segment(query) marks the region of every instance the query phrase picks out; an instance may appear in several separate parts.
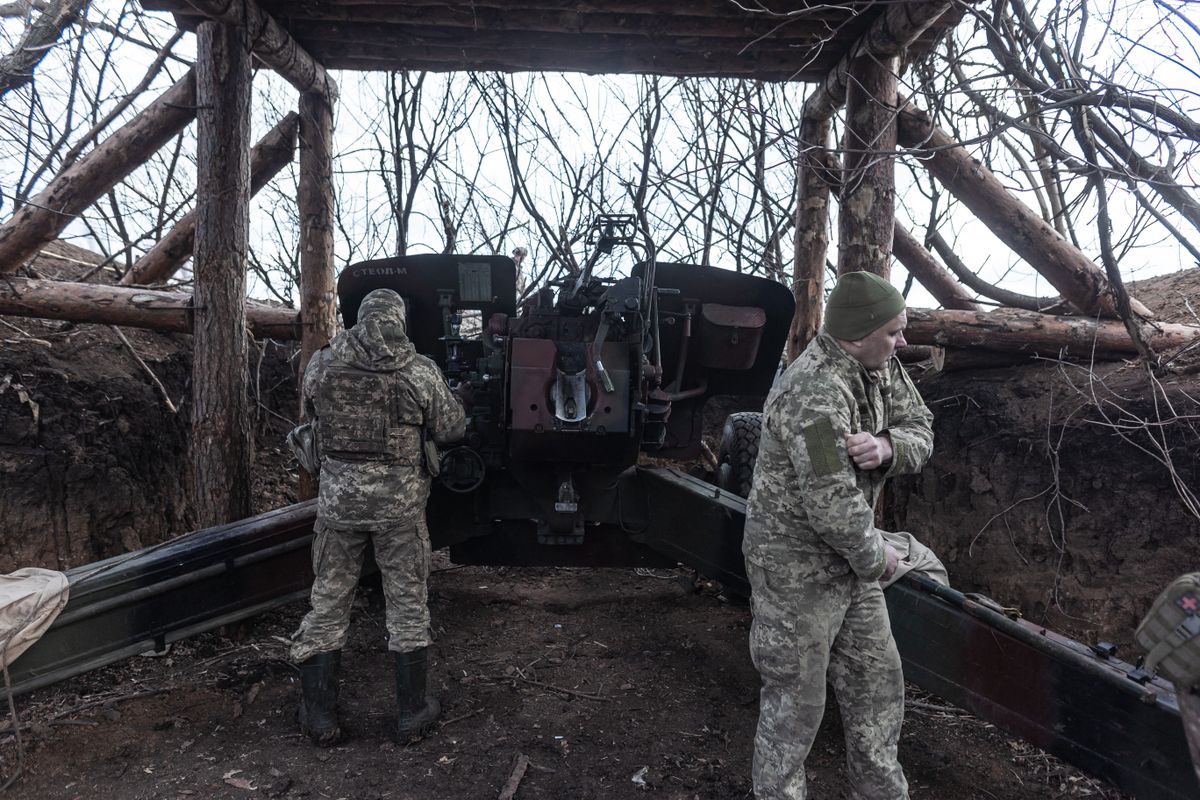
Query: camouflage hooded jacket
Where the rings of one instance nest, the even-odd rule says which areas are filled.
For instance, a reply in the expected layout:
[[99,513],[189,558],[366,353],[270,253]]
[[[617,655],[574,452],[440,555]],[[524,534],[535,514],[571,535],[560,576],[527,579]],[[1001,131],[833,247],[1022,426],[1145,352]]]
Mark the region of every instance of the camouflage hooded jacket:
[[423,462],[422,435],[429,435],[439,444],[462,438],[465,426],[465,413],[434,362],[416,353],[410,341],[392,326],[385,338],[379,319],[363,318],[352,328],[342,332],[312,358],[304,375],[303,398],[307,417],[315,422],[321,457],[318,519],[340,527],[373,528],[408,521],[423,513],[431,482]]
[[[806,580],[828,581],[854,573],[863,580],[879,579],[885,567],[883,540],[874,525],[874,507],[888,476],[918,472],[932,453],[932,415],[897,359],[893,358],[880,370],[867,370],[827,334],[821,333],[783,373],[766,400],[753,486],[749,496],[743,550],[747,561]],[[889,434],[894,453],[891,462],[868,472],[855,468],[847,452],[843,435],[862,431]]]

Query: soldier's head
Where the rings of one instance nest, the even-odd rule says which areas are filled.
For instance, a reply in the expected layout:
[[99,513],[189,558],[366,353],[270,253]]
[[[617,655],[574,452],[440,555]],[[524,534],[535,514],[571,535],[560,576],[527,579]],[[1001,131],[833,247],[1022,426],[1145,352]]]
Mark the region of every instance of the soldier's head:
[[367,294],[360,304],[357,324],[372,322],[377,326],[385,339],[392,340],[406,338],[406,306],[401,296],[393,290],[384,288],[374,290]]
[[867,369],[880,369],[885,365],[898,348],[906,345],[903,332],[907,322],[904,297],[886,280],[869,272],[852,272],[841,275],[830,295],[825,312],[825,331],[838,340],[844,349]]

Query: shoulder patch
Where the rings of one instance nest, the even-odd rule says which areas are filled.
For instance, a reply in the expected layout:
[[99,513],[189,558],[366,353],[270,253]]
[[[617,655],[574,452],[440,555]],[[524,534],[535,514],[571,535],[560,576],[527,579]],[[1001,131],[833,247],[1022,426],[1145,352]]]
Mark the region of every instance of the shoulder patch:
[[820,417],[802,426],[802,434],[815,477],[822,477],[834,474],[842,469],[837,450],[837,440],[831,421],[826,417]]

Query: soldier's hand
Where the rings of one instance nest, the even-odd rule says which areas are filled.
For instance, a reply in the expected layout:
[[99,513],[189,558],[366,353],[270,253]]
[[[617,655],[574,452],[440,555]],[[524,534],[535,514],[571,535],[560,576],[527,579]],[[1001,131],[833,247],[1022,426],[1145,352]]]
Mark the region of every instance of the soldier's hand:
[[454,394],[464,408],[469,411],[473,405],[474,399],[474,394],[473,389],[470,383],[466,381],[462,381],[452,390]]
[[891,545],[885,543],[885,569],[879,580],[882,583],[888,581],[895,573],[899,563],[900,557],[898,551]]
[[852,434],[844,434],[847,450],[856,467],[862,470],[869,470],[874,469],[890,461],[894,455],[890,439],[886,436],[875,436],[865,431]]

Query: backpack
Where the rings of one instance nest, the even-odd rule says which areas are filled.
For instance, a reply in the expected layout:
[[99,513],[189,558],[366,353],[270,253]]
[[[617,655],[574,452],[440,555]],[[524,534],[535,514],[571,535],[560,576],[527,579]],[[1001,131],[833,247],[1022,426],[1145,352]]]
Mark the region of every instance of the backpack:
[[1176,579],[1161,592],[1135,632],[1135,641],[1148,652],[1143,667],[1147,672],[1157,671],[1180,689],[1185,689],[1200,685],[1200,572],[1187,574]]

